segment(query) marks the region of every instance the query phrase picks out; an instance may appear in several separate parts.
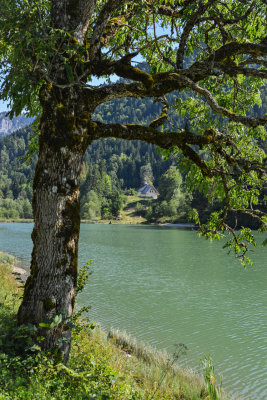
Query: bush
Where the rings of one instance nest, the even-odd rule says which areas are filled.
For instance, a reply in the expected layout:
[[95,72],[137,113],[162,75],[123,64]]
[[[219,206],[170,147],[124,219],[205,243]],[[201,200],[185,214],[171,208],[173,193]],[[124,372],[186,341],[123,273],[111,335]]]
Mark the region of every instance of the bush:
[[125,192],[126,195],[129,196],[136,196],[137,195],[137,191],[133,188],[129,188],[131,189],[127,189]]
[[0,199],[0,217],[8,219],[12,219],[25,218],[25,219],[32,218],[32,207],[30,201],[27,199],[20,198],[16,200],[10,199]]

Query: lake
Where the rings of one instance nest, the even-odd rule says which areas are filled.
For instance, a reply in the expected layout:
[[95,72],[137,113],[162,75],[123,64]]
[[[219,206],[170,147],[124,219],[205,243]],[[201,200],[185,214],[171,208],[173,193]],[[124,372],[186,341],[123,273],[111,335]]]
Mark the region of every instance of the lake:
[[[82,224],[79,246],[79,266],[92,259],[93,274],[88,285],[78,299],[79,305],[91,305],[90,319],[100,322],[104,329],[112,327],[124,330],[141,340],[160,348],[166,348],[171,354],[176,343],[183,343],[188,347],[188,351],[181,361],[182,364],[200,370],[201,360],[205,355],[211,355],[215,365],[215,371],[222,376],[223,388],[233,395],[240,395],[245,399],[267,399],[267,371],[266,366],[267,354],[266,305],[267,279],[266,272],[267,248],[257,248],[253,255],[254,266],[244,269],[237,260],[222,249],[222,243],[214,243],[198,238],[196,231],[148,226],[102,225],[90,225]],[[32,246],[30,235],[33,224],[0,224],[0,250],[13,254],[22,260],[22,264],[29,265]]]

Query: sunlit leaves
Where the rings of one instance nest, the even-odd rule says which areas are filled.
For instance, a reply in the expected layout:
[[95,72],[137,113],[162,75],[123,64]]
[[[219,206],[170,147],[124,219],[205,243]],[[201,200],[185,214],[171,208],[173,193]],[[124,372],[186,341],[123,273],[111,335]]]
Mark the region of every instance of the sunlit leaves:
[[257,245],[253,234],[250,228],[242,228],[238,233],[234,234],[232,238],[225,243],[224,248],[228,248],[233,251],[237,258],[239,258],[243,266],[250,265],[252,266],[253,264],[252,260],[248,257],[246,255],[248,244],[252,245],[255,248]]
[[38,110],[38,93],[40,88],[41,82],[35,81],[32,73],[35,65],[38,61],[38,45],[43,52],[43,45],[44,33],[47,28],[50,2],[41,0],[34,2],[34,5],[27,1],[21,2],[9,1],[0,1],[1,14],[0,19],[0,33],[3,40],[1,44],[0,53],[2,58],[1,69],[3,80],[1,91],[1,98],[10,100],[12,108],[11,115],[20,113],[26,109],[30,115],[35,115]]
[[[179,132],[208,139],[199,147],[188,144],[185,135],[179,149],[174,149],[170,142],[168,153],[177,153],[180,158],[180,165],[190,189],[200,191],[206,195],[210,203],[217,202],[221,203],[221,212],[212,215],[210,222],[206,227],[206,235],[219,235],[219,231],[224,229],[227,212],[253,210],[253,206],[258,206],[264,183],[265,153],[260,147],[266,136],[264,127],[250,128],[229,119],[246,123],[245,117],[254,115],[256,105],[258,118],[263,101],[260,96],[260,89],[264,82],[259,77],[264,51],[258,44],[265,40],[265,1],[207,1],[187,2],[170,0],[147,1],[138,0],[125,2],[112,11],[104,26],[99,31],[97,56],[91,58],[92,34],[98,26],[101,10],[110,2],[98,0],[82,44],[74,36],[75,29],[56,29],[51,23],[50,1],[44,0],[28,1],[0,0],[0,55],[2,80],[1,99],[10,99],[12,108],[11,115],[26,110],[30,116],[40,112],[39,97],[40,89],[44,82],[61,89],[76,86],[83,89],[94,76],[101,77],[109,84],[109,76],[115,72],[120,76],[140,82],[139,89],[134,85],[131,94],[124,85],[126,96],[159,96],[167,94],[174,87],[185,91],[180,93],[171,111],[179,114],[182,125]],[[149,85],[144,84],[140,73],[119,75],[120,66],[132,70],[139,62],[146,63],[147,72],[152,74],[165,73],[156,77],[150,76]],[[109,99],[123,96],[121,92],[112,90]],[[230,53],[222,51],[229,45],[232,49]],[[191,153],[191,158],[180,157]],[[256,215],[261,222],[261,215]],[[248,233],[243,238],[248,239]]]

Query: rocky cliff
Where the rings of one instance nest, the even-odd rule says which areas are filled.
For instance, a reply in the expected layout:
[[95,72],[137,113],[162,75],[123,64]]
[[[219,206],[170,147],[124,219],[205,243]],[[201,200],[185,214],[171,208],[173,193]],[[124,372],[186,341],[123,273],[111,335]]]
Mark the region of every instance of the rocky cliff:
[[23,115],[21,115],[17,117],[14,117],[11,121],[4,111],[0,114],[0,137],[4,136],[14,131],[19,129],[32,123],[33,119],[34,118],[28,118]]

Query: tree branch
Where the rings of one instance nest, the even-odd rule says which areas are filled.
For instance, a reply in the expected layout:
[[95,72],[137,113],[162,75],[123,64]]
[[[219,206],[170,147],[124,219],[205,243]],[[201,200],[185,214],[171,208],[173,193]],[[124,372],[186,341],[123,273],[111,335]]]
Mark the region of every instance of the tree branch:
[[254,68],[246,68],[238,66],[234,66],[223,64],[224,63],[215,62],[214,64],[214,68],[217,68],[221,70],[231,76],[233,76],[241,74],[245,76],[249,76],[256,77],[263,79],[267,79],[267,69],[263,70]]
[[112,15],[118,8],[124,4],[128,0],[109,0],[103,7],[99,14],[99,15],[96,21],[94,29],[92,35],[89,52],[90,60],[94,61],[101,47],[101,39],[103,35],[105,29]]
[[240,115],[235,114],[234,112],[230,111],[225,108],[220,106],[210,92],[206,89],[201,87],[197,84],[188,78],[184,76],[179,78],[184,81],[188,87],[203,95],[208,103],[212,110],[219,114],[223,115],[233,121],[242,123],[243,124],[254,128],[258,126],[263,126],[267,124],[267,116],[262,117],[258,118],[251,117],[247,117]]
[[200,136],[185,130],[180,132],[172,132],[172,131],[161,133],[151,126],[149,127],[137,125],[123,124],[106,124],[96,121],[91,121],[89,128],[91,140],[96,140],[105,137],[114,137],[127,140],[144,140],[148,143],[153,144],[165,149],[170,149],[176,146],[182,151],[183,155],[187,157],[197,165],[201,169],[203,176],[209,177],[213,177],[213,172],[207,165],[197,152],[190,147],[190,144],[201,146],[210,143],[214,138],[208,135]]
[[212,5],[213,1],[211,0],[209,1],[204,5],[202,0],[199,1],[199,6],[195,13],[193,15],[188,21],[186,25],[183,30],[180,41],[179,46],[177,51],[176,62],[177,69],[183,69],[184,54],[188,38],[197,21],[199,20],[201,15]]
[[212,62],[210,61],[218,62],[222,61],[234,55],[242,54],[251,55],[262,56],[266,56],[267,52],[267,47],[266,43],[240,43],[233,41],[222,46],[214,52],[214,54],[209,57],[206,61],[207,62]]
[[169,105],[167,100],[165,96],[162,96],[162,97],[155,100],[154,103],[160,101],[162,104],[163,105],[161,114],[160,114],[159,118],[156,119],[151,122],[149,126],[155,128],[157,128],[162,125],[167,121],[168,117],[168,113]]
[[174,90],[180,90],[186,88],[190,88],[204,96],[207,102],[213,111],[226,117],[232,121],[238,122],[251,127],[263,126],[267,124],[267,116],[259,118],[249,117],[239,115],[219,105],[211,93],[206,89],[200,86],[184,75],[176,73],[162,73],[151,75],[134,67],[123,65],[117,65],[115,71],[118,75],[122,77],[141,81],[145,87],[141,87],[135,83],[124,83],[111,85],[97,89],[94,92],[99,100],[99,105],[103,102],[108,101],[114,98],[131,97],[159,97]]
[[[194,80],[195,82],[210,76],[215,65],[215,63],[221,63],[217,65],[219,66],[223,64],[228,68],[231,67],[231,74],[233,75],[238,72],[238,65],[231,65],[229,61],[231,57],[239,54],[256,56],[257,57],[266,57],[267,53],[267,44],[263,42],[259,44],[251,43],[245,43],[231,42],[222,46],[218,49],[213,52],[209,57],[202,61],[197,61],[190,66],[187,70],[179,71],[180,72]],[[264,65],[264,60],[257,59],[259,65]],[[239,66],[243,65],[241,62]]]
[[77,0],[79,1],[61,0],[63,1],[51,0],[51,8],[52,24],[54,28],[64,29],[70,32],[75,32],[74,35],[81,45],[83,43],[84,37],[87,31],[90,19],[94,10],[96,0]]

